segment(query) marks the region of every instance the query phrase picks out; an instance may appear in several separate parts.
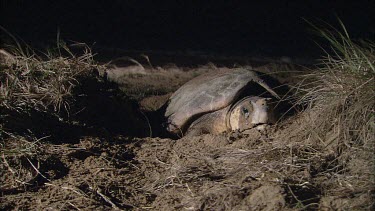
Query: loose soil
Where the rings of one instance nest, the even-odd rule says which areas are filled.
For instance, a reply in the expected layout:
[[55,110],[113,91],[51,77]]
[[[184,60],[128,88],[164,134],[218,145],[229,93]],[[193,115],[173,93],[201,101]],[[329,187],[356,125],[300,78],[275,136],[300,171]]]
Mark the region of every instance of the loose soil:
[[[217,66],[211,64],[197,67],[179,67],[172,65],[151,68],[147,66],[112,67],[103,75],[106,86],[94,89],[97,93],[84,98],[79,105],[86,108],[77,118],[75,123],[67,122],[56,127],[48,124],[53,120],[33,122],[36,130],[51,129],[42,133],[10,137],[3,144],[4,149],[15,149],[2,154],[0,167],[1,175],[1,210],[181,210],[328,210],[371,209],[362,205],[372,198],[372,193],[355,195],[356,186],[349,182],[350,172],[358,170],[355,164],[345,172],[340,172],[336,164],[338,153],[334,148],[325,147],[317,140],[313,140],[306,136],[309,124],[315,113],[307,111],[299,112],[299,108],[294,108],[275,125],[270,126],[265,132],[250,130],[243,134],[230,133],[218,135],[209,134],[193,137],[171,138],[163,133],[162,116],[163,107],[173,91],[190,79],[200,74],[215,70]],[[290,71],[303,71],[300,67],[289,64],[272,64],[252,66],[261,73],[269,74],[279,72],[270,76],[280,85],[285,85],[275,91],[286,93],[290,85],[298,80],[290,76]],[[368,162],[358,156],[357,163]],[[90,90],[94,90],[82,88],[81,93]]]

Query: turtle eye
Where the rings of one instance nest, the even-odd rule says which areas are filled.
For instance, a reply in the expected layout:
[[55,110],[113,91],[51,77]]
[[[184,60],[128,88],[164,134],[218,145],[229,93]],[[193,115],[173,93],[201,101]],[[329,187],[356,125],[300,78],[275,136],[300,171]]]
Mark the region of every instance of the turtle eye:
[[247,109],[244,107],[241,108],[242,114],[246,117],[244,118],[248,118],[249,117],[249,113],[248,109]]

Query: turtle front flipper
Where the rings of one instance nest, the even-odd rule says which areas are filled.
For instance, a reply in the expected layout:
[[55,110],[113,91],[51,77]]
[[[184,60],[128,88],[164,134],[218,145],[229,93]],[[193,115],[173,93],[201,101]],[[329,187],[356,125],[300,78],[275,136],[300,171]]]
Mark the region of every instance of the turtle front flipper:
[[228,130],[225,119],[230,107],[229,106],[227,107],[214,112],[205,114],[197,119],[191,124],[186,133],[185,136],[195,136],[205,134],[220,134],[227,131]]

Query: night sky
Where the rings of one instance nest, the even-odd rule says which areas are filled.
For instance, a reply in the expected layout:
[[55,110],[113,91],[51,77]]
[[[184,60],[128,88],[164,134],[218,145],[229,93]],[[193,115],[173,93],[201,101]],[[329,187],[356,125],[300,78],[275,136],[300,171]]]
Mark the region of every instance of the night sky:
[[[326,22],[338,27],[337,16],[343,21],[352,37],[356,39],[362,38],[374,39],[374,21],[375,7],[373,1],[353,0],[348,3],[341,1],[237,1],[210,1],[206,0],[194,1],[167,0],[163,1],[121,0],[83,0],[75,1],[1,0],[0,25],[32,46],[53,45],[59,28],[62,40],[70,40],[84,42],[97,48],[115,48],[131,50],[194,51],[200,51],[233,55],[292,56],[302,56],[317,55],[320,50],[313,41],[319,40],[307,23],[303,19],[318,23]],[[3,41],[7,38],[2,31],[1,37]]]

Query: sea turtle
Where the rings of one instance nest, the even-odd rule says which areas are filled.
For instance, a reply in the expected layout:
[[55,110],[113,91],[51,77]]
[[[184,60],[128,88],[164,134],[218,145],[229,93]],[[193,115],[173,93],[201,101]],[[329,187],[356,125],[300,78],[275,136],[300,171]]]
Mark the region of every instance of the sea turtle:
[[[274,97],[279,98],[279,96],[253,71],[242,68],[228,69],[230,68],[221,68],[216,71],[206,74],[201,75],[189,81],[181,87],[170,97],[168,105],[166,109],[165,116],[167,119],[167,130],[173,134],[180,135],[188,134],[189,135],[195,135],[203,133],[210,133],[217,134],[225,131],[240,130],[240,131],[256,127],[262,129],[266,123],[270,123],[271,119],[270,115],[271,111],[268,107],[267,102],[270,98],[249,95],[239,99],[246,88],[253,89],[261,87],[262,91],[267,91]],[[255,84],[259,87],[253,86]]]

